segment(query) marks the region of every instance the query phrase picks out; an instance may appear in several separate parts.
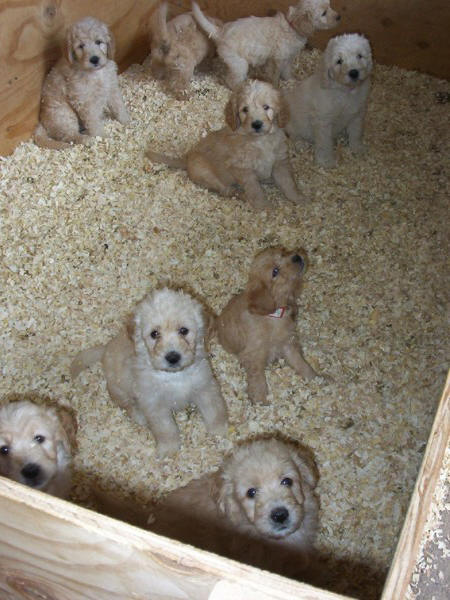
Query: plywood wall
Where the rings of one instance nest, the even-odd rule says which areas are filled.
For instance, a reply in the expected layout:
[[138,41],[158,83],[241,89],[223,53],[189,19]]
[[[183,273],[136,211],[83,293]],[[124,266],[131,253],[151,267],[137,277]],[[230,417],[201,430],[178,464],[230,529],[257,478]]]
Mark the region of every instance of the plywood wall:
[[[0,0],[0,155],[10,153],[20,141],[29,137],[37,120],[41,86],[45,74],[59,55],[59,50],[67,25],[88,14],[100,18],[110,25],[116,37],[118,65],[123,69],[132,62],[141,61],[148,53],[148,22],[158,0],[103,0],[97,3],[86,0],[24,0],[18,1]],[[450,52],[448,31],[450,20],[450,2],[445,0],[335,0],[331,3],[343,16],[340,28],[313,37],[310,43],[322,48],[330,36],[345,31],[357,31],[367,35],[372,44],[376,61],[383,64],[392,64],[429,73],[436,76],[450,79]],[[275,9],[285,10],[295,0],[199,0],[199,4],[210,14],[216,15],[227,21],[252,14],[266,15]],[[190,0],[170,0],[172,14],[189,9]]]

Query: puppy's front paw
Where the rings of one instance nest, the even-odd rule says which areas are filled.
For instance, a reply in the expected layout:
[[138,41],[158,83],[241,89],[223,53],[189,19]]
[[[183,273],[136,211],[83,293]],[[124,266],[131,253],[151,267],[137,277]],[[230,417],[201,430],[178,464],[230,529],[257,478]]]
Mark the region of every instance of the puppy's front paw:
[[125,125],[129,124],[131,119],[130,118],[129,114],[126,112],[121,112],[118,117],[118,121],[123,125]]
[[358,156],[364,156],[367,152],[367,148],[362,141],[355,141],[354,143],[350,142],[349,146],[352,153]]
[[158,458],[163,458],[174,455],[179,449],[180,445],[178,441],[175,440],[171,441],[157,442],[157,454]]
[[316,154],[316,164],[322,167],[327,169],[336,167],[336,157],[333,155],[322,155],[318,154],[317,156]]

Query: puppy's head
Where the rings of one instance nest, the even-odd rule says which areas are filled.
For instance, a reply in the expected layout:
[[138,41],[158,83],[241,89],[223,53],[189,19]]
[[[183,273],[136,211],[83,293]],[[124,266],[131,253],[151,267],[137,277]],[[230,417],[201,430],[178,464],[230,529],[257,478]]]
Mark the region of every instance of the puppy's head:
[[372,68],[372,61],[371,48],[367,39],[363,36],[359,34],[343,34],[345,35],[336,36],[329,41],[322,57],[322,63],[320,67],[322,70],[322,86],[329,87],[338,84],[345,86],[352,89],[358,86],[370,75]]
[[249,442],[237,447],[233,453],[224,463],[219,476],[221,483],[217,498],[219,509],[227,515],[233,522],[251,526],[262,536],[270,538],[285,538],[299,529],[305,516],[305,492],[313,490],[316,486],[318,479],[317,469],[311,456],[302,451],[293,444],[279,441],[275,439],[263,439]]
[[263,135],[271,132],[274,126],[284,127],[288,119],[287,109],[279,91],[268,83],[257,80],[246,80],[237,89],[233,91],[225,108],[225,121],[232,130],[244,134]]
[[68,409],[40,406],[28,401],[19,401],[10,403],[0,408],[0,474],[21,483],[45,492],[57,474],[62,472],[71,462],[72,452],[75,447],[76,421],[73,415]]
[[100,21],[92,17],[87,17],[73,24],[67,31],[66,44],[66,55],[69,62],[84,70],[97,70],[102,68],[106,64],[108,60],[113,58],[115,46],[113,37],[107,25]]
[[251,313],[265,315],[272,313],[278,308],[293,304],[300,291],[302,276],[307,267],[307,255],[305,250],[301,248],[294,250],[287,250],[281,247],[266,248],[256,256],[250,268],[250,272],[246,290],[248,301],[248,308]]
[[184,292],[164,288],[150,294],[139,303],[129,322],[128,331],[135,344],[137,355],[150,363],[154,370],[170,372],[175,372],[183,370],[204,357],[205,320],[202,307],[200,303]]
[[330,7],[330,0],[300,0],[297,5],[291,6],[288,10],[286,17],[288,21],[292,26],[301,36],[308,37],[312,35],[317,30],[323,30],[332,28],[336,26],[340,19],[340,15]]

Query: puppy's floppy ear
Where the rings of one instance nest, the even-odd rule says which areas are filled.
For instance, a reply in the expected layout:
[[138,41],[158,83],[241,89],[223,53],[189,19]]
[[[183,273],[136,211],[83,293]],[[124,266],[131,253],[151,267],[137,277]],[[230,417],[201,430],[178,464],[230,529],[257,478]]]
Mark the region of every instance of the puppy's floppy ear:
[[73,49],[74,42],[74,38],[73,33],[71,28],[68,28],[66,34],[64,46],[64,53],[69,63],[73,64],[76,59],[76,56]]
[[210,310],[204,309],[203,311],[205,327],[205,332],[204,336],[205,346],[208,350],[212,340],[213,340],[217,330],[216,327],[216,317]]
[[300,35],[307,38],[311,36],[314,32],[313,17],[309,9],[305,8],[301,5],[300,7],[295,6],[291,6],[289,9],[286,17],[288,21],[292,26],[298,33]]
[[292,444],[291,449],[291,457],[294,462],[304,481],[313,489],[316,487],[319,479],[319,473],[312,452],[307,447],[296,447],[296,445]]
[[[59,422],[71,447],[64,449],[70,454],[70,448],[74,451],[78,449],[76,433],[78,428],[76,416],[73,410],[68,407],[56,406],[56,411]],[[58,439],[57,442],[61,442],[66,447],[66,440],[64,439]],[[64,436],[60,437],[64,438]]]
[[236,94],[232,93],[228,102],[225,107],[225,120],[227,124],[233,131],[237,130],[240,125],[240,120],[238,110],[238,106]]
[[227,475],[225,470],[223,468],[213,475],[210,490],[210,495],[220,513],[224,514],[233,522],[238,522],[242,517],[239,505],[233,494],[233,485],[231,480]]
[[256,279],[249,282],[248,289],[248,309],[250,313],[260,315],[267,315],[275,311],[277,307],[276,303],[268,287],[265,282],[259,279]]
[[128,315],[127,316],[125,320],[125,330],[127,335],[130,340],[134,342],[135,338],[136,338],[138,326],[137,325],[137,319],[136,314],[132,313]]
[[114,58],[115,52],[115,39],[111,31],[108,28],[107,33],[107,58],[111,60],[115,59]]
[[290,115],[289,112],[289,108],[288,104],[284,98],[280,93],[279,96],[279,109],[277,117],[278,126],[283,129],[288,124]]

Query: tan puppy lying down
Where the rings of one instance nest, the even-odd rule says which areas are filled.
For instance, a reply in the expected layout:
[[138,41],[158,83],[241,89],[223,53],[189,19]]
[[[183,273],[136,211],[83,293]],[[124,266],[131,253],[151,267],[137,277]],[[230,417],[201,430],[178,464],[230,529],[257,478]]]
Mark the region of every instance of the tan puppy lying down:
[[279,247],[264,249],[255,258],[250,268],[249,280],[244,291],[231,299],[217,319],[217,329],[219,341],[228,352],[237,355],[242,366],[246,370],[249,397],[252,402],[267,403],[267,389],[265,374],[265,367],[278,358],[284,358],[291,367],[303,378],[310,379],[316,376],[315,372],[302,356],[296,329],[297,306],[296,301],[300,293],[302,278],[307,266],[307,255],[304,249],[289,250]]
[[367,108],[367,102],[370,89],[370,75],[372,68],[372,61],[370,44],[364,36],[357,34],[344,34],[333,38],[329,41],[315,73],[292,88],[283,91],[283,96],[289,106],[289,119],[286,125],[286,131],[291,139],[295,142],[302,139],[314,144],[316,163],[324,167],[334,167],[336,163],[335,142],[339,134],[347,133],[349,146],[353,153],[360,155],[364,152],[363,139],[364,120]]
[[0,408],[0,474],[13,480],[38,490],[66,499],[70,492],[72,473],[72,457],[76,447],[76,437],[77,423],[73,414],[68,408],[39,405],[26,400],[8,403]]
[[241,186],[247,199],[255,209],[264,209],[270,206],[260,182],[272,178],[286,197],[293,202],[299,203],[302,199],[294,180],[288,156],[288,148],[286,136],[282,129],[287,120],[280,93],[269,84],[254,79],[244,83],[232,93],[225,109],[226,128],[210,133],[199,141],[183,158],[173,158],[149,150],[146,155],[154,162],[161,162],[173,167],[186,169],[191,180],[200,185],[225,196],[230,196],[236,193],[236,186]]
[[130,120],[119,87],[116,63],[112,60],[114,55],[114,40],[112,34],[106,24],[92,17],[86,17],[72,25],[67,32],[65,53],[49,73],[44,82],[41,101],[40,120],[34,135],[34,140],[37,145],[48,148],[59,149],[70,147],[71,143],[88,144],[92,141],[92,136],[104,136],[104,115],[106,111],[121,123],[125,124]]
[[227,414],[225,404],[213,374],[205,348],[206,318],[201,304],[184,292],[163,288],[147,295],[137,306],[120,334],[105,345],[97,346],[79,353],[72,363],[71,372],[74,378],[83,369],[101,360],[110,396],[138,424],[149,427],[155,438],[159,455],[164,456],[177,451],[180,445],[178,428],[172,412],[182,410],[192,403],[198,407],[209,433],[225,435],[227,426]]

